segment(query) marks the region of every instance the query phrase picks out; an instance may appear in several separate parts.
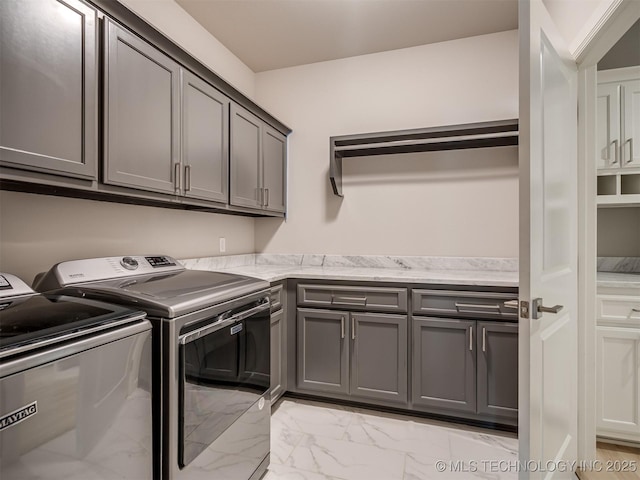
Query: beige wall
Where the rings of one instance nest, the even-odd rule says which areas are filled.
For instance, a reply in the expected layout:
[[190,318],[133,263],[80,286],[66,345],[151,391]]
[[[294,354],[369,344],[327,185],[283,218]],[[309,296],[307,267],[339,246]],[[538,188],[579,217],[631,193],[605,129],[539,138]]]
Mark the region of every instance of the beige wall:
[[344,161],[344,198],[340,199],[331,193],[328,177],[329,136],[336,135],[415,128],[501,119],[518,118],[518,94],[517,31],[501,33],[261,73],[256,75],[256,99],[293,129],[289,142],[289,207],[288,220],[256,219],[256,247],[259,252],[296,252],[470,256],[518,256],[517,150],[513,148],[434,153],[381,158],[348,159]]
[[4,191],[0,191],[0,271],[13,273],[30,283],[36,273],[47,269],[57,262],[73,259],[131,254],[167,254],[179,258],[219,255],[219,237],[226,237],[226,254],[254,253],[254,219],[244,217],[84,200]]
[[640,207],[632,208],[602,208],[598,209],[598,256],[635,256],[640,257]]
[[192,55],[248,97],[253,98],[254,94],[255,80],[255,73],[250,69],[173,0],[118,0],[140,16],[186,50]]

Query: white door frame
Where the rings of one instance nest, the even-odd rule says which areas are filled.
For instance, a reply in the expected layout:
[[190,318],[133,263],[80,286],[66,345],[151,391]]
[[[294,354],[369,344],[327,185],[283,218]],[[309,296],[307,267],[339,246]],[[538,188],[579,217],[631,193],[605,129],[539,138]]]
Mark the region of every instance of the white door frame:
[[574,48],[573,53],[578,65],[578,176],[578,230],[579,246],[578,269],[579,273],[578,298],[579,319],[578,328],[579,379],[578,386],[578,457],[579,461],[595,461],[596,445],[596,296],[597,228],[596,105],[597,63],[622,36],[640,17],[640,0],[614,0],[607,4],[603,2],[602,9],[594,15],[595,22],[587,26],[582,39]]

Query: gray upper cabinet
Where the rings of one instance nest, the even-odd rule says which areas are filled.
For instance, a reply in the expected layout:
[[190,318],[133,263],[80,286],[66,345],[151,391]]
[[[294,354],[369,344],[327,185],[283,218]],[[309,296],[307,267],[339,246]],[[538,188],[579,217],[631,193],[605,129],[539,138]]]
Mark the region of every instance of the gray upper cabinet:
[[263,170],[264,208],[271,211],[284,213],[286,209],[286,137],[276,130],[265,124],[263,131],[262,139],[263,141]]
[[230,162],[231,166],[230,181],[230,203],[237,206],[258,208],[262,208],[261,174],[262,142],[261,143],[262,123],[260,119],[243,108],[232,103],[231,108],[231,151]]
[[229,99],[210,85],[188,71],[182,70],[182,106],[183,110],[182,163],[182,190],[185,196],[189,197],[226,203],[228,199],[229,111]]
[[407,404],[407,316],[366,313],[350,313],[350,330],[352,343],[351,360],[350,394],[355,397],[383,400]]
[[518,323],[478,322],[477,327],[477,409],[478,413],[517,420],[518,414]]
[[98,86],[97,77],[97,11],[82,2],[77,0],[1,0],[0,8],[0,163],[5,166],[93,180],[97,177],[98,114],[97,109]]
[[231,205],[254,208],[280,213],[285,213],[286,206],[286,137],[251,113],[236,104],[231,104],[230,187],[230,201]]
[[162,53],[136,36],[121,28],[111,21],[106,19],[105,26],[105,134],[104,183],[164,193],[174,193],[179,189],[180,171],[180,68],[178,64]]
[[349,316],[348,312],[315,310],[309,309],[298,309],[297,318],[297,386],[302,389],[326,393],[348,393],[349,389],[348,374],[348,341],[349,329],[348,320]]
[[476,361],[474,336],[475,321],[450,319],[418,318],[413,317],[412,406],[428,410],[471,412],[476,413]]

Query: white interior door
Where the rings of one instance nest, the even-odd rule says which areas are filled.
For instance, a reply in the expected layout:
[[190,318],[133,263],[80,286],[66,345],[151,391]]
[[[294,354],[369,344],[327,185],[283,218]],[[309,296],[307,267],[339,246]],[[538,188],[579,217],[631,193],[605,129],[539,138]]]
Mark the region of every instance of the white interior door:
[[[520,472],[520,479],[546,479],[575,478],[565,466],[577,459],[577,254],[577,80],[576,65],[541,0],[519,0],[520,65],[520,288],[519,395],[519,435],[521,464],[527,467]],[[557,313],[540,311],[556,305]]]

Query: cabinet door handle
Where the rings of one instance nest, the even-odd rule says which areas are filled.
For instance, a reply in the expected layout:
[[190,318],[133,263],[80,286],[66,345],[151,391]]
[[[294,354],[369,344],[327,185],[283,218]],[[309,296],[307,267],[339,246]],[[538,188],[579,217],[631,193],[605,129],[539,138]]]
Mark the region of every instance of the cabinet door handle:
[[632,162],[633,160],[633,138],[628,138],[630,139],[626,140],[623,146],[623,147],[626,146],[627,142],[629,145],[629,157],[627,161],[624,163],[628,164]]
[[484,326],[482,329],[482,351],[485,352],[486,352],[486,329]]
[[640,308],[632,308],[631,311],[636,313],[640,313]]
[[473,351],[473,326],[470,326],[469,329],[469,339],[470,337],[469,346],[469,350],[472,351]]
[[352,340],[355,340],[356,335],[355,326],[355,320],[353,316],[351,318],[351,336]]
[[616,139],[611,142],[608,149],[608,159],[610,159],[610,157],[609,152],[612,145],[614,146],[614,159],[610,162],[612,166],[613,165],[617,164],[619,161],[619,155],[620,151],[619,146],[619,141]]
[[191,189],[191,166],[186,164],[185,169],[185,174],[184,172],[185,178],[185,191],[190,191]]
[[344,339],[345,337],[345,319],[343,315],[341,318],[341,338]]
[[181,164],[179,163],[175,163],[174,166],[174,186],[176,191],[180,191],[181,179]]
[[269,189],[267,188],[268,189],[264,189],[264,198],[265,198],[264,202],[264,206],[268,206],[269,204]]

